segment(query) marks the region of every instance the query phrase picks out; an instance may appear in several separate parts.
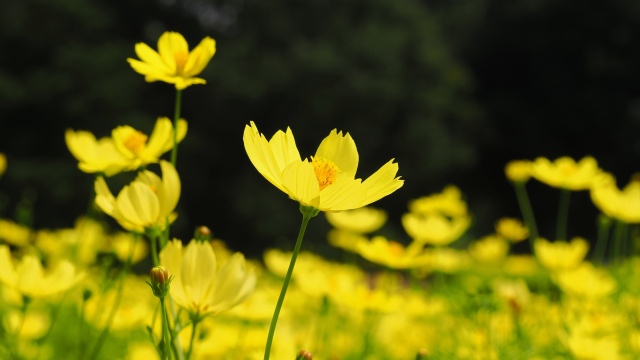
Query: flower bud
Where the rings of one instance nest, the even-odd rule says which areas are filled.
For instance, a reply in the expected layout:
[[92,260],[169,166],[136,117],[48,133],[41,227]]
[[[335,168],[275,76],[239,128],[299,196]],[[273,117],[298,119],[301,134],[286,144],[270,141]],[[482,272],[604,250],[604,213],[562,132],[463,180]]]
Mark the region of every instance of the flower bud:
[[194,239],[202,242],[210,240],[212,236],[212,233],[210,229],[206,226],[200,226],[195,229],[194,235]]
[[308,351],[304,350],[300,350],[296,358],[296,360],[312,360],[312,354]]
[[168,270],[163,266],[154,266],[150,271],[150,282],[146,283],[150,285],[155,296],[161,298],[165,297],[169,293],[170,285],[172,278],[169,274]]

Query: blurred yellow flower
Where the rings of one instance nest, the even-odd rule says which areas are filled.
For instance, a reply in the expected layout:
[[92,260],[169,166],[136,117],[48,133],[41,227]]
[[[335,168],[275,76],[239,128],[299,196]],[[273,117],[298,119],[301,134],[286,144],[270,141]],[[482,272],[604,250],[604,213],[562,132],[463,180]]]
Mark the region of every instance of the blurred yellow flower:
[[337,229],[358,234],[365,234],[373,232],[377,230],[383,226],[387,219],[387,215],[385,211],[380,209],[376,209],[371,207],[363,207],[361,208],[338,212],[329,212],[325,213],[327,219],[330,224]]
[[72,155],[79,161],[78,168],[82,171],[88,173],[102,173],[106,176],[112,176],[122,171],[126,168],[128,163],[126,158],[117,150],[113,141],[110,137],[104,137],[97,141],[95,137],[91,132],[85,131],[75,131],[68,128],[65,133],[65,140],[68,148]]
[[366,241],[369,239],[365,236],[360,234],[341,230],[331,229],[328,235],[328,240],[329,244],[335,247],[341,248],[348,251],[355,252],[356,250],[357,243],[361,241]]
[[139,262],[146,258],[149,251],[147,243],[138,236],[130,233],[120,232],[111,236],[110,246],[111,250],[122,263],[127,262],[134,264]]
[[218,266],[214,252],[209,242],[200,242],[193,240],[187,245],[185,251],[182,250],[182,243],[178,240],[174,240],[167,243],[167,244],[160,254],[160,263],[167,268],[173,276],[170,293],[175,302],[191,314],[200,317],[211,314],[216,314],[229,309],[237,305],[253,292],[256,284],[256,276],[254,270],[248,267],[242,254],[238,253],[233,254],[223,266]]
[[615,180],[612,176],[607,174],[607,180],[603,181],[591,188],[591,198],[595,205],[599,208],[601,212],[608,216],[622,221],[628,223],[640,223],[640,175],[636,174],[627,185],[624,189],[620,190],[617,186]]
[[587,241],[582,238],[576,237],[569,242],[562,241],[550,242],[542,238],[538,238],[534,243],[535,255],[544,267],[551,271],[564,271],[576,268],[584,259],[589,249],[589,245]]
[[23,225],[18,224],[12,221],[4,219],[0,219],[0,239],[12,245],[21,247],[26,245],[29,243],[31,235],[31,229]]
[[[167,117],[159,117],[151,134],[148,136],[138,130],[126,125],[115,128],[112,132],[112,138],[115,147],[126,160],[127,164],[127,169],[134,170],[142,166],[152,163],[158,162],[160,157],[166,152],[172,149],[174,138],[174,131],[172,123]],[[187,130],[187,122],[183,119],[179,119],[177,126],[177,142],[179,142],[185,137]]]
[[135,51],[140,60],[132,59],[127,59],[132,68],[137,72],[145,76],[147,82],[162,81],[175,85],[176,90],[182,90],[193,84],[206,84],[205,80],[197,77],[205,68],[216,52],[216,41],[209,37],[205,37],[193,50],[189,51],[188,43],[181,34],[174,32],[165,32],[159,38],[157,52],[144,43],[136,43]]
[[153,172],[146,170],[139,173],[135,180],[121,190],[116,198],[112,194],[103,177],[98,177],[95,182],[96,200],[97,206],[108,215],[112,217],[124,228],[131,231],[142,232],[146,229],[156,227],[163,230],[166,225],[167,217],[174,218],[173,212],[180,197],[181,184],[178,174],[172,164],[164,160],[159,163],[162,170],[162,179]]
[[356,244],[356,252],[369,261],[386,266],[393,269],[406,269],[424,266],[431,262],[430,254],[423,251],[422,245],[413,243],[406,247],[398,242],[388,239],[382,236],[376,236],[369,240],[361,241]]
[[442,214],[451,217],[467,216],[467,203],[462,199],[462,193],[459,188],[453,185],[448,185],[440,193],[436,193],[431,195],[418,198],[411,201],[408,206],[410,211],[413,213],[424,214]]
[[508,180],[515,182],[522,183],[526,182],[530,179],[531,175],[532,163],[527,160],[513,160],[506,164],[505,169],[505,174]]
[[103,250],[106,240],[106,235],[102,224],[90,218],[83,217],[76,220],[74,228],[69,228],[50,230],[41,230],[36,233],[35,240],[35,246],[47,256],[47,262],[51,264],[61,260],[67,259],[73,262],[77,266],[85,266],[94,264],[96,260],[98,252]]
[[468,250],[471,256],[477,261],[483,263],[498,263],[505,259],[509,251],[509,245],[507,241],[499,236],[490,235],[482,238],[470,244]]
[[498,220],[495,227],[496,234],[512,242],[518,242],[524,240],[529,236],[529,232],[526,226],[524,226],[520,220],[513,218],[506,218],[506,217]]
[[397,177],[398,165],[391,160],[364,181],[355,178],[359,158],[355,143],[349,134],[344,135],[334,130],[323,140],[311,160],[301,158],[290,128],[286,132],[278,131],[268,142],[264,135],[259,133],[255,124],[252,122],[245,127],[243,139],[245,148],[251,162],[268,181],[304,206],[308,206],[324,211],[339,211],[359,208],[372,203],[390,194],[400,188],[404,181]]
[[607,271],[594,267],[590,262],[585,262],[573,269],[557,274],[555,281],[564,292],[570,295],[593,299],[601,298],[610,295],[616,288],[616,281]]
[[596,160],[592,157],[587,156],[577,162],[571,158],[567,157],[562,157],[557,159],[553,162],[546,158],[540,157],[533,162],[531,171],[533,177],[542,182],[553,187],[576,191],[589,189],[595,180],[597,180],[602,171],[598,166]]
[[6,245],[0,245],[0,281],[10,288],[16,290],[22,294],[31,298],[40,298],[45,297],[66,291],[75,285],[84,275],[77,272],[74,266],[69,261],[61,261],[54,268],[49,270],[46,275],[39,259],[31,255],[24,255],[15,265],[9,249]]
[[7,166],[7,161],[6,156],[4,153],[0,153],[0,177],[5,173]]
[[431,214],[425,215],[417,214],[413,213],[407,213],[402,216],[402,224],[405,230],[413,240],[420,243],[441,246],[447,245],[458,239],[463,235],[470,225],[471,221],[468,216],[460,216],[451,218],[438,214]]

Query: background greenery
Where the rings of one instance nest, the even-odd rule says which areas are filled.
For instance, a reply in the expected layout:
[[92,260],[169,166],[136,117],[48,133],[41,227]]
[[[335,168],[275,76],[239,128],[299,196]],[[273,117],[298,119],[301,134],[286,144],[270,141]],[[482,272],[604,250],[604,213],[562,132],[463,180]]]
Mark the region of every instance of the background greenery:
[[[0,5],[0,150],[8,155],[9,171],[1,180],[3,217],[16,217],[16,208],[32,205],[31,224],[36,227],[69,227],[86,209],[94,177],[79,171],[63,140],[66,128],[89,130],[104,137],[117,125],[129,124],[149,133],[157,116],[172,116],[174,89],[165,83],[148,84],[126,64],[126,57],[135,57],[134,44],[141,41],[154,46],[163,30],[181,31],[192,46],[208,35],[216,39],[218,52],[202,75],[209,84],[189,87],[183,94],[183,115],[189,122],[189,132],[179,151],[178,169],[184,185],[174,235],[188,240],[195,225],[207,225],[234,248],[257,256],[266,246],[291,245],[300,221],[296,204],[263,179],[248,161],[242,145],[243,127],[252,119],[266,135],[291,126],[303,154],[310,155],[333,127],[350,132],[358,145],[361,161],[359,175],[365,176],[393,157],[399,162],[405,187],[376,205],[391,212],[388,234],[402,236],[399,219],[410,199],[439,191],[447,184],[457,184],[465,194],[476,220],[471,234],[486,234],[500,215],[519,216],[514,195],[503,174],[503,165],[511,159],[594,155],[604,169],[617,175],[621,185],[640,167],[640,9],[640,4],[628,1],[472,0],[441,1],[393,0],[294,1],[212,0],[113,1],[101,0],[3,0]],[[595,238],[595,211],[586,192],[573,197],[569,234]],[[552,236],[558,193],[533,182],[530,187],[536,214],[549,214],[539,219],[542,235]],[[324,247],[325,221],[312,221],[306,248]],[[127,178],[115,177],[112,181],[114,192]]]

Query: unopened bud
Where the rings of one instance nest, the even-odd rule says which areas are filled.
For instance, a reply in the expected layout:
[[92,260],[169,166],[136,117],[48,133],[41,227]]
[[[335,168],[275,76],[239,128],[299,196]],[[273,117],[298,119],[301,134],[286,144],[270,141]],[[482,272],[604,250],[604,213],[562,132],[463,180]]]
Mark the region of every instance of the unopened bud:
[[428,359],[428,354],[427,350],[423,348],[418,351],[416,355],[416,360],[424,360]]
[[308,351],[304,350],[300,350],[296,358],[296,360],[312,360],[312,354]]
[[169,274],[168,270],[163,266],[156,266],[151,269],[150,274],[150,282],[146,283],[150,285],[155,296],[162,298],[166,296],[169,293],[170,285],[172,278]]
[[194,235],[194,239],[198,241],[203,241],[201,242],[207,241],[211,239],[212,233],[210,229],[206,226],[200,226],[195,229]]

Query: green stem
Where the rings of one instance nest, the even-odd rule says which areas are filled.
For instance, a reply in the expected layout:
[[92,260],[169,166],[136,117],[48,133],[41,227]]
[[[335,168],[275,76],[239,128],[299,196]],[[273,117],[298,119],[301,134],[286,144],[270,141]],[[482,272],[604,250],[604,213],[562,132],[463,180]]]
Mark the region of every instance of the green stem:
[[605,215],[600,213],[597,223],[597,236],[596,245],[594,250],[593,261],[596,263],[604,263],[606,250],[609,238],[610,231],[612,223],[612,220]]
[[515,182],[514,187],[517,199],[523,218],[526,225],[529,230],[529,243],[532,253],[534,248],[533,245],[534,241],[538,238],[538,232],[535,219],[533,212],[526,189],[525,183],[521,182]]
[[176,90],[176,94],[174,111],[173,132],[173,146],[171,154],[171,162],[176,168],[177,162],[177,157],[178,143],[177,136],[178,122],[180,118],[181,106],[182,90]]
[[190,360],[193,351],[194,345],[194,340],[196,336],[197,326],[199,322],[202,319],[197,316],[197,315],[192,317],[192,333],[191,335],[189,348],[188,352],[186,356],[186,360]]
[[624,221],[616,220],[614,229],[613,238],[613,249],[614,263],[618,264],[621,262],[622,254],[622,248],[625,237],[627,225]]
[[169,297],[169,306],[172,316],[174,320],[174,328],[172,334],[172,342],[176,357],[179,360],[184,360],[184,355],[182,347],[179,336],[173,336],[179,334],[182,329],[182,325],[175,309],[175,305],[172,297]]
[[162,356],[163,360],[166,359],[170,359],[171,350],[170,349],[170,342],[171,344],[169,333],[169,326],[166,309],[164,301],[164,297],[160,297],[160,302],[162,321],[162,332],[163,352]]
[[105,341],[118,309],[122,299],[124,280],[124,276],[120,280],[118,286],[115,300],[107,319],[103,329],[93,349],[90,354],[91,354],[87,359],[97,359],[99,352]]
[[150,241],[153,266],[158,266],[159,264],[159,253],[157,244],[158,236],[154,235],[149,235],[151,236],[148,236]]
[[292,256],[277,303],[271,322],[265,349],[264,360],[269,360],[276,326],[280,311],[282,307],[289,283],[291,279],[297,257],[299,253],[306,228],[310,219],[318,214],[318,210],[300,205],[300,209],[303,215],[302,223],[299,232]]
[[556,240],[562,240],[567,241],[567,232],[568,218],[569,206],[571,191],[567,189],[561,189],[560,198],[558,208],[557,228],[556,235]]

